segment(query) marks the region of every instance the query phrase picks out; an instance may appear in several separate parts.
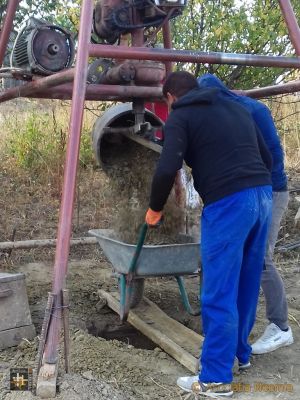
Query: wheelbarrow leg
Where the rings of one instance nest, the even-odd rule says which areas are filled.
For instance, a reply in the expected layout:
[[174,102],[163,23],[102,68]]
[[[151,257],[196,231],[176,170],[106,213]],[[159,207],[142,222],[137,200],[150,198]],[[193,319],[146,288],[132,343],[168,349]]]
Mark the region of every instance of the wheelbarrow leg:
[[196,316],[200,315],[201,311],[199,306],[199,310],[193,310],[189,302],[188,296],[186,291],[183,278],[180,276],[176,276],[176,278],[179,288],[182,300],[185,308],[187,312],[191,315]]
[[119,278],[120,284],[120,318],[123,323],[127,318],[128,314],[128,310],[127,312],[127,316],[125,312],[126,304],[126,295],[127,289],[126,278],[124,274],[121,274]]
[[149,226],[145,223],[142,224],[139,234],[138,241],[127,275],[122,274],[120,278],[121,295],[120,298],[120,318],[122,323],[127,320],[128,315],[130,307],[130,303],[133,289],[133,285],[134,277],[136,272],[136,268],[137,262],[141,252],[145,239],[148,227]]

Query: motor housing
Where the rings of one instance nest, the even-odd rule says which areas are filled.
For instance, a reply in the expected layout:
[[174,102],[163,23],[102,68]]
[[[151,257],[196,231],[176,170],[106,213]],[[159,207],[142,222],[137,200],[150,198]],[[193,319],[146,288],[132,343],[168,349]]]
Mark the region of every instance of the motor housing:
[[29,71],[36,74],[49,75],[70,67],[73,63],[75,51],[74,50],[74,43],[70,33],[61,27],[36,18],[31,17],[26,22],[19,32],[15,41],[11,55],[11,66]]

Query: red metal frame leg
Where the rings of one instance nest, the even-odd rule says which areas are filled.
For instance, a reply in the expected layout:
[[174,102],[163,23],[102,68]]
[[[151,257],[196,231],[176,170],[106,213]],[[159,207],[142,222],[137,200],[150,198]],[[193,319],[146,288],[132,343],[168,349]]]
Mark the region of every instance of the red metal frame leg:
[[66,158],[64,180],[59,222],[53,281],[53,293],[58,295],[58,300],[54,307],[53,315],[50,323],[45,352],[44,361],[49,364],[55,364],[57,360],[59,341],[61,309],[61,293],[65,282],[70,244],[72,220],[75,193],[76,177],[79,153],[80,141],[86,86],[88,62],[88,50],[90,39],[93,9],[93,0],[83,0],[80,22],[79,39],[73,89],[72,105],[70,121],[69,136]]
[[7,7],[6,14],[3,25],[1,29],[0,38],[0,67],[2,66],[5,54],[9,40],[9,37],[13,27],[13,22],[18,5],[20,0],[9,0],[8,3]]
[[[169,49],[173,48],[172,47],[172,38],[171,34],[170,23],[168,19],[164,24],[162,28],[163,38],[164,48]],[[172,62],[167,62],[165,63],[166,69],[166,75],[168,78],[168,75],[172,72],[173,66]]]
[[300,30],[294,11],[292,6],[290,0],[279,0],[279,5],[280,3],[281,10],[286,22],[289,33],[290,38],[298,56],[300,56]]

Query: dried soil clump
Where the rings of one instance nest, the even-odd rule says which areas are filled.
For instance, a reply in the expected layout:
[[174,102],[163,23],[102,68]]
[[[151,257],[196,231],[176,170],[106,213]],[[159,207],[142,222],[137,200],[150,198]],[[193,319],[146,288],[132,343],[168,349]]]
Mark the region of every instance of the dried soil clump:
[[[141,225],[144,221],[146,211],[149,205],[149,198],[152,179],[159,156],[157,153],[129,140],[125,140],[121,146],[112,146],[110,157],[106,157],[107,164],[104,167],[110,181],[109,185],[110,191],[106,195],[110,197],[115,209],[112,225],[118,239],[128,243],[135,244],[137,240],[139,230]],[[160,228],[149,230],[146,239],[146,243],[151,244],[161,244],[176,243],[183,240],[179,237],[185,225],[185,213],[183,209],[177,206],[173,190],[164,209],[164,221]]]

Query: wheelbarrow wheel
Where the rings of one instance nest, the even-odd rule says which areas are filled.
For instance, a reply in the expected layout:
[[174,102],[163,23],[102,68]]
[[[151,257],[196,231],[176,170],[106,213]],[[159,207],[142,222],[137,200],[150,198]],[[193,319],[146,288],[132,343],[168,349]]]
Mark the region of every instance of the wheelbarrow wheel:
[[[134,279],[132,283],[132,289],[130,301],[130,308],[134,308],[135,307],[139,304],[143,297],[145,280],[144,278],[140,278],[138,279]],[[120,281],[119,283],[119,290],[120,288]]]

